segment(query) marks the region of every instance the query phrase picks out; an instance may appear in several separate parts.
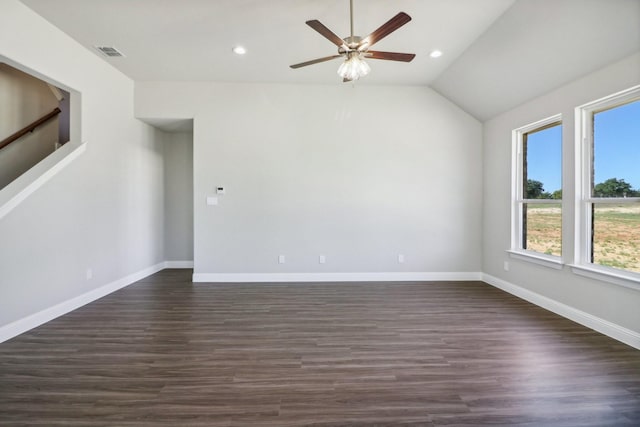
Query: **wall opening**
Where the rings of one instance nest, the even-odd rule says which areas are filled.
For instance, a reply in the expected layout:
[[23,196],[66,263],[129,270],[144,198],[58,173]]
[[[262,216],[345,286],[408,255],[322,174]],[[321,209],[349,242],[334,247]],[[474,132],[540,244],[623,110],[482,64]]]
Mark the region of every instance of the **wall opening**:
[[0,218],[4,215],[84,149],[80,136],[80,93],[71,88],[0,55]]

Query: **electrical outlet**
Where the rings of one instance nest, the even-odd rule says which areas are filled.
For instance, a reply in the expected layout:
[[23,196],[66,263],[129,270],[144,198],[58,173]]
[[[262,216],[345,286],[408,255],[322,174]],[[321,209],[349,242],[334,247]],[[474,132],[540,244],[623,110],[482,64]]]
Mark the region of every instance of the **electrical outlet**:
[[504,266],[503,264],[504,271],[509,271],[509,263],[508,261],[504,261]]
[[284,264],[285,262],[285,255],[279,255],[278,259],[278,263],[280,264]]
[[87,280],[91,280],[93,277],[93,273],[92,268],[87,268],[86,273],[86,278]]
[[319,262],[320,264],[324,264],[326,263],[326,259],[325,255],[319,255]]
[[398,263],[402,264],[403,263],[405,262],[405,258],[404,254],[398,254]]

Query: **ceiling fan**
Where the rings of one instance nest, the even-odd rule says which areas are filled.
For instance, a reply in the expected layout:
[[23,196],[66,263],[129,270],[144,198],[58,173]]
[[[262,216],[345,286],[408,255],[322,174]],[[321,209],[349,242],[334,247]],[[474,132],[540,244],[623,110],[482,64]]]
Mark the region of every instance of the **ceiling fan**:
[[345,59],[338,70],[338,74],[343,78],[343,82],[357,80],[370,72],[370,67],[363,59],[376,59],[409,62],[413,60],[415,54],[376,51],[368,50],[371,46],[409,22],[411,18],[407,13],[400,12],[373,32],[364,38],[354,35],[353,14],[353,0],[350,0],[350,36],[342,39],[317,20],[305,21],[308,25],[338,47],[338,54],[320,58],[292,65],[290,67],[295,69],[339,58]]

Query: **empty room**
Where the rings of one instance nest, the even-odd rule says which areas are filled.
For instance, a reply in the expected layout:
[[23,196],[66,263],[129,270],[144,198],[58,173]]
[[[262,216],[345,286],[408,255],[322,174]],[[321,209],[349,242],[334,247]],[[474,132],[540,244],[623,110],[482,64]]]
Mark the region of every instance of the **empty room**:
[[13,426],[635,426],[640,425],[640,0],[0,0],[0,425]]

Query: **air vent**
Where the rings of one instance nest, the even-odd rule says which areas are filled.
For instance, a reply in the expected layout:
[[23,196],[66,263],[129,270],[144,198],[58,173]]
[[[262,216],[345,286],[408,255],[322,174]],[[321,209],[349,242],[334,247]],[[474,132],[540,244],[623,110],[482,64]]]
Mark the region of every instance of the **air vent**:
[[124,57],[124,53],[123,55],[118,49],[114,47],[102,46],[96,46],[96,50],[97,49],[104,55],[108,57]]

